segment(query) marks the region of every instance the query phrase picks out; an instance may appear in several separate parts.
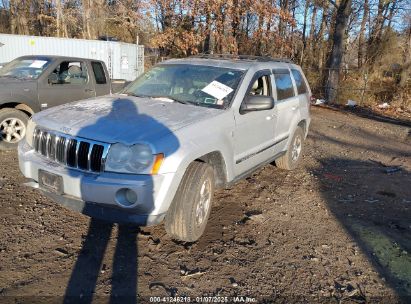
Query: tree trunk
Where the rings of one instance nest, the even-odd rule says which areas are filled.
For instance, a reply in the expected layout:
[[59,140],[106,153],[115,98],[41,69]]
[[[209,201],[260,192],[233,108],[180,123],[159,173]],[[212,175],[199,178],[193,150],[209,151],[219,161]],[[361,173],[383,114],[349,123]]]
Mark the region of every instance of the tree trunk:
[[[291,26],[291,29],[290,42],[292,49],[292,57],[296,57],[295,56],[298,52],[298,44],[294,43],[294,32],[295,28],[293,23]],[[292,0],[292,2],[290,3],[292,10],[292,17],[295,21],[296,5],[296,0]]]
[[322,20],[321,23],[318,33],[317,33],[315,45],[316,45],[314,54],[316,54],[317,58],[318,65],[318,69],[322,69],[323,68],[324,58],[324,31],[326,27],[328,6],[326,4],[323,8]]
[[91,16],[92,0],[84,0],[82,1],[83,5],[83,38],[86,39],[90,39],[92,38],[91,25]]
[[263,54],[263,49],[262,36],[263,30],[264,18],[262,14],[260,14],[258,18],[258,27],[257,31],[258,35],[257,42],[257,48],[256,53],[258,56],[262,56]]
[[393,2],[391,8],[389,9],[389,13],[387,18],[388,20],[388,25],[386,26],[391,27],[393,17],[397,8],[398,0],[393,0]]
[[308,0],[306,2],[304,13],[304,17],[302,34],[303,46],[301,53],[300,62],[300,64],[302,64],[304,55],[305,53],[307,43],[306,40],[306,34],[307,20],[308,10],[310,3],[310,1]]
[[371,29],[371,32],[370,39],[368,40],[367,59],[371,65],[374,61],[376,56],[376,49],[378,46],[382,33],[383,26],[385,21],[384,16],[386,10],[387,2],[386,0],[379,0],[378,3],[377,14],[374,20],[374,23]]
[[205,35],[206,35],[204,43],[204,50],[202,50],[206,53],[210,53],[211,49],[211,15],[207,10],[206,20],[206,24]]
[[10,26],[11,34],[17,34],[17,19],[16,21],[17,15],[16,0],[10,0]]
[[405,62],[402,68],[401,75],[400,74],[401,77],[399,85],[401,88],[405,88],[409,79],[411,75],[411,20],[408,22],[410,22],[408,32],[408,36],[407,43],[405,51]]
[[328,102],[337,102],[337,92],[339,84],[339,75],[342,61],[344,53],[344,35],[346,30],[349,17],[351,13],[351,8],[352,0],[341,0],[339,4],[336,8],[337,9],[336,16],[336,21],[333,34],[333,45],[330,57],[328,63],[328,74],[325,91],[325,97]]
[[62,37],[62,15],[63,17],[62,9],[62,5],[61,0],[56,0],[56,31],[57,37]]
[[361,68],[363,64],[364,56],[364,46],[365,32],[369,11],[369,7],[368,0],[364,0],[363,13],[360,30],[358,44],[358,68]]
[[[286,36],[285,35],[286,23],[282,20],[281,16],[279,19],[279,35],[282,37]],[[286,12],[288,11],[289,4],[289,0],[280,0],[280,5],[281,11]]]
[[317,13],[317,5],[314,3],[311,19],[310,32],[309,46],[307,56],[306,55],[307,59],[306,61],[310,66],[313,61],[312,54],[313,56],[315,45],[314,41],[315,37],[315,29]]

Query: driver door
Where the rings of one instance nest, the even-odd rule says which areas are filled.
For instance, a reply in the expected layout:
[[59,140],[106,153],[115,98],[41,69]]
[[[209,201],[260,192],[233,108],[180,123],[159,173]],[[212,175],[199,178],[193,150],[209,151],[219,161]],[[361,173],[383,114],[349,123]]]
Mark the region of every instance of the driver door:
[[[276,117],[274,108],[268,110],[256,111],[241,113],[241,110],[235,114],[236,127],[234,133],[235,166],[236,176],[243,174],[257,166],[263,162],[266,161],[274,156],[275,143],[274,130],[276,122]],[[271,70],[263,70],[256,73],[249,84],[245,98],[248,94],[254,95],[273,96]]]
[[85,61],[71,60],[60,61],[51,71],[53,71],[45,76],[39,83],[38,93],[40,106],[42,110],[51,107],[64,104],[73,101],[85,99],[96,96],[93,83],[89,76],[89,70]]

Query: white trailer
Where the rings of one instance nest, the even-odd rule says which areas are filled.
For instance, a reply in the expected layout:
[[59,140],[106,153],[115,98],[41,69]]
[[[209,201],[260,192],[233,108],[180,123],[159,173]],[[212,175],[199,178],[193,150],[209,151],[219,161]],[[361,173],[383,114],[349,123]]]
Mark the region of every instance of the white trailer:
[[112,79],[124,79],[130,82],[144,72],[144,46],[140,45],[121,42],[77,39],[31,36],[4,34],[0,34],[0,63],[8,62],[18,57],[26,55],[54,55],[95,59],[104,61]]

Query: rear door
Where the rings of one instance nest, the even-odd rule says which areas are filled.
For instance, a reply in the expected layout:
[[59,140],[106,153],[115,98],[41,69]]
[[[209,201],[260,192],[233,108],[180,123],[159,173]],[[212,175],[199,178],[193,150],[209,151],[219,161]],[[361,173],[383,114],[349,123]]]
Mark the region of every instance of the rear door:
[[276,141],[280,143],[281,149],[284,149],[291,132],[291,127],[295,116],[298,115],[299,107],[299,98],[296,93],[296,92],[289,68],[279,68],[277,69],[273,69],[273,76],[275,84],[276,98],[275,106],[276,114],[277,120],[276,118],[275,135]]
[[56,65],[51,69],[49,73],[40,79],[38,86],[39,102],[42,110],[51,107],[67,103],[73,101],[84,99],[96,96],[95,93],[93,82],[90,78],[89,71],[86,61],[78,60],[64,60],[62,61],[58,61]]
[[310,101],[311,93],[310,89],[302,72],[296,68],[292,68],[291,71],[295,84],[297,91],[299,102],[300,113],[302,116],[302,118],[307,118],[309,117],[309,113]]
[[[237,176],[255,167],[265,161],[273,157],[273,152],[275,141],[274,137],[275,117],[274,109],[269,110],[246,112],[247,113],[236,112],[235,115],[236,126],[234,134],[235,166],[235,171]],[[255,95],[272,96],[271,74],[271,70],[263,70],[256,73],[249,84],[246,95]]]

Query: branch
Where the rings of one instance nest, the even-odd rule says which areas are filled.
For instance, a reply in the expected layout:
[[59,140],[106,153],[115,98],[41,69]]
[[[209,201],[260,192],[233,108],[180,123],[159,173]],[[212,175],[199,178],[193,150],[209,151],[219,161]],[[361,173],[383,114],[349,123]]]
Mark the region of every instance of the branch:
[[339,8],[338,7],[335,1],[333,0],[328,0],[328,2],[334,6],[335,8]]

